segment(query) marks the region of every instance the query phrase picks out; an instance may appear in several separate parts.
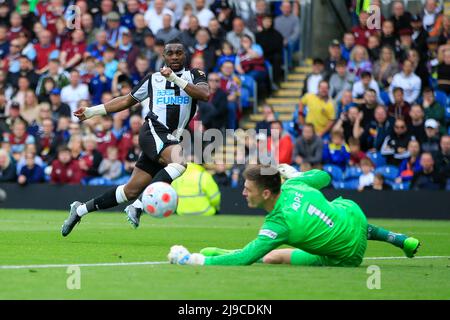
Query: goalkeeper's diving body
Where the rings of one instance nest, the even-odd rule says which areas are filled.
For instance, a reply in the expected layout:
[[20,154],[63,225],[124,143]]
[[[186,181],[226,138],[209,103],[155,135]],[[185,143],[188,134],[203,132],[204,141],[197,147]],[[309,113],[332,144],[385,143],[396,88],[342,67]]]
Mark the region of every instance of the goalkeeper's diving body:
[[209,86],[204,72],[197,69],[188,70],[184,68],[186,60],[186,52],[182,43],[177,39],[172,39],[165,46],[163,54],[165,65],[159,72],[150,73],[140,81],[138,85],[134,87],[130,94],[118,97],[108,103],[88,108],[81,107],[73,113],[82,121],[91,118],[121,111],[148,100],[150,110],[139,133],[139,141],[142,151],[128,182],[110,190],[84,203],[76,201],[71,204],[69,216],[63,224],[61,232],[63,236],[67,236],[84,215],[94,211],[112,208],[120,204],[135,201],[125,208],[129,222],[136,228],[139,226],[140,218],[143,211],[142,204],[138,198],[144,189],[152,182],[160,181],[170,183],[182,175],[186,168],[186,161],[182,155],[183,151],[180,142],[180,138],[183,132],[197,111],[197,100],[207,101],[209,97]]
[[[417,239],[389,231],[367,223],[366,217],[361,209],[355,202],[340,197],[330,202],[325,197],[320,190],[328,185],[331,179],[328,173],[320,170],[312,170],[302,174],[292,167],[284,164],[279,166],[277,171],[269,175],[261,173],[271,168],[259,165],[248,166],[244,173],[245,181],[243,195],[251,208],[263,208],[268,213],[256,239],[240,250],[229,250],[217,248],[204,248],[198,253],[191,254],[187,249],[179,245],[173,246],[168,254],[169,261],[174,264],[207,265],[249,265],[256,262],[275,264],[286,264],[310,266],[332,266],[355,267],[361,265],[367,246],[367,240],[375,240],[388,242],[402,249],[407,257],[413,258],[420,244]],[[290,245],[293,249],[275,249],[282,245]],[[282,176],[285,180],[284,184],[280,183]]]

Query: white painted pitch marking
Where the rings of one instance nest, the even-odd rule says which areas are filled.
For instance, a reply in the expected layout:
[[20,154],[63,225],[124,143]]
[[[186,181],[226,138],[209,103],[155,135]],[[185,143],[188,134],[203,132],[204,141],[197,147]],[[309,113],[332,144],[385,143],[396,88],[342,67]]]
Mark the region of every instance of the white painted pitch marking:
[[151,265],[158,265],[167,264],[170,262],[160,261],[152,261],[154,262],[148,261],[150,262],[133,262],[111,263],[103,263],[85,264],[87,263],[81,264],[58,264],[36,265],[0,265],[0,269],[25,269],[46,268],[66,268],[70,266],[89,267],[99,267],[122,266],[128,266]]
[[393,256],[391,257],[366,257],[362,259],[367,260],[389,260],[408,259],[413,259],[411,260],[420,259],[443,259],[447,258],[450,259],[450,256],[418,256],[413,258],[409,258],[405,256]]
[[[48,268],[66,268],[70,266],[89,267],[95,267],[128,266],[153,265],[160,265],[169,264],[168,262],[162,261],[150,261],[146,262],[129,262],[115,263],[111,263],[75,264],[63,264],[29,265],[0,265],[0,270],[11,269],[25,269]],[[394,256],[392,257],[367,257],[363,260],[389,260],[406,259],[410,259],[403,256]],[[450,256],[420,256],[413,258],[413,260],[420,259],[443,259],[447,258],[450,259]]]

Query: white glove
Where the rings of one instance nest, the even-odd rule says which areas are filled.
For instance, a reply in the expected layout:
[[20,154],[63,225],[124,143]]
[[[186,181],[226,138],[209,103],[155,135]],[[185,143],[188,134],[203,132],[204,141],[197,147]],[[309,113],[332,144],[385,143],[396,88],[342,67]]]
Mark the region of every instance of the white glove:
[[179,245],[175,245],[173,246],[172,246],[168,255],[168,259],[171,264],[188,265],[204,265],[205,258],[202,254],[196,253],[192,254],[183,246]]
[[284,179],[288,179],[300,176],[301,174],[301,172],[299,172],[293,167],[287,164],[279,164],[277,168],[277,169],[280,174]]

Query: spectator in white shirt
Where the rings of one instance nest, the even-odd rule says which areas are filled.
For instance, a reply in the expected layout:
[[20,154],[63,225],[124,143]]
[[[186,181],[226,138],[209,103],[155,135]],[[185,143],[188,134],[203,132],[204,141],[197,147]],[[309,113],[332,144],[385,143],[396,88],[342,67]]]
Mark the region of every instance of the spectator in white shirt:
[[421,93],[421,89],[422,81],[417,75],[413,73],[413,65],[411,61],[405,60],[403,64],[403,71],[395,75],[389,89],[389,94],[391,102],[394,103],[393,90],[397,87],[403,88],[404,93],[404,100],[411,104],[415,102]]
[[379,97],[380,95],[380,91],[378,83],[373,78],[371,73],[367,71],[363,71],[361,75],[361,80],[358,81],[354,83],[352,91],[352,95],[354,99],[354,102],[360,104],[364,103],[364,95],[367,89],[371,89],[375,90],[378,98],[379,102],[381,102]]
[[358,190],[362,191],[365,187],[372,186],[374,181],[374,166],[371,160],[367,158],[363,158],[360,162],[360,166],[362,173],[359,178],[359,183]]
[[205,6],[205,0],[196,0],[195,3],[196,11],[196,15],[198,18],[200,26],[206,28],[208,27],[209,21],[215,17],[214,13],[206,7]]
[[[163,28],[163,16],[166,14],[173,16],[173,12],[170,9],[166,8],[166,4],[165,0],[155,0],[153,8],[149,8],[146,12],[144,16],[145,19],[148,24],[148,26],[155,35],[159,30]],[[175,26],[175,19],[172,19],[172,26]]]
[[80,75],[78,70],[72,70],[70,74],[70,84],[62,88],[61,95],[61,101],[69,105],[71,109],[72,113],[72,121],[78,121],[77,117],[73,116],[73,112],[77,109],[77,105],[80,100],[89,100],[89,93],[88,86],[80,81]]

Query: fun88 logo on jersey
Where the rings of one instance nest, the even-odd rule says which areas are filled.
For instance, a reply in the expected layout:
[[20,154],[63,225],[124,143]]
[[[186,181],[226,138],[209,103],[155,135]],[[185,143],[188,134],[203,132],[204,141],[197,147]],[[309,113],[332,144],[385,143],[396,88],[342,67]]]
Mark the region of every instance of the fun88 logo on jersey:
[[167,89],[165,90],[157,90],[156,95],[156,104],[159,105],[186,105],[190,103],[191,98],[188,96],[176,96],[175,94],[175,90],[171,89]]

